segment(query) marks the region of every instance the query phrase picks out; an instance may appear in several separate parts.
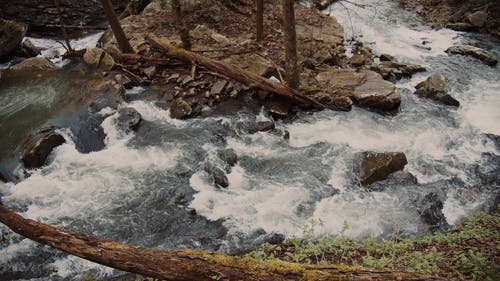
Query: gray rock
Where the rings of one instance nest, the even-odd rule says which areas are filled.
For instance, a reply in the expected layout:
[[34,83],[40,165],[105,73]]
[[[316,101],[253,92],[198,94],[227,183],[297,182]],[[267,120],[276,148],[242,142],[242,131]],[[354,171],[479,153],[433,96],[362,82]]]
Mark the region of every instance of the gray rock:
[[217,150],[217,156],[223,161],[227,164],[232,167],[233,166],[237,163],[238,157],[234,149],[224,149],[220,150]]
[[181,119],[185,119],[191,116],[193,112],[193,110],[190,104],[189,104],[181,98],[177,98],[172,104],[170,108],[170,117],[172,118]]
[[51,61],[46,58],[42,57],[36,57],[32,58],[29,58],[9,68],[9,73],[19,74],[35,72],[44,72],[57,70],[57,68]]
[[26,33],[27,29],[27,25],[8,20],[0,19],[0,58],[9,56],[10,54],[18,48],[22,41]]
[[64,143],[65,143],[65,138],[58,134],[53,127],[44,129],[36,133],[36,134],[25,141],[22,146],[22,160],[25,168],[30,169],[42,167],[46,162],[47,158],[54,148]]
[[456,45],[458,46],[453,46],[447,49],[446,52],[450,54],[458,54],[462,55],[471,56],[480,60],[490,66],[494,66],[497,64],[497,60],[496,56],[492,53],[480,48],[474,46],[466,45]]
[[117,125],[119,129],[129,133],[130,130],[134,131],[137,131],[142,120],[142,118],[139,112],[133,108],[128,107],[126,108],[122,108],[118,110],[119,117],[118,117],[117,121]]
[[389,175],[399,170],[403,170],[407,162],[405,154],[401,152],[387,152],[383,153],[371,152],[363,152],[358,156],[359,162],[357,166],[356,171],[359,176],[361,184],[365,186],[369,185],[375,182],[387,179]]
[[482,27],[487,23],[488,19],[488,13],[484,11],[477,11],[473,13],[468,15],[467,17],[467,21],[472,25],[476,27]]
[[448,94],[447,95],[446,79],[443,75],[435,74],[429,77],[424,81],[417,84],[415,94],[421,97],[431,99],[436,101],[445,105],[457,106],[457,108],[460,104],[459,102]]
[[93,67],[95,67],[105,71],[111,70],[113,67],[115,63],[113,58],[102,49],[100,48],[90,48],[92,49],[87,49],[83,56],[83,58],[84,62]]

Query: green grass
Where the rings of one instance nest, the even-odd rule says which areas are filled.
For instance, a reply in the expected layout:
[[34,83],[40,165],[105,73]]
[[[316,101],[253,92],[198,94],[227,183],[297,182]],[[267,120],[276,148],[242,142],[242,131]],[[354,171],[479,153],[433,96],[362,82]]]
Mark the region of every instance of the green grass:
[[319,239],[311,239],[315,224],[313,221],[304,232],[304,237],[289,239],[280,245],[265,244],[248,255],[258,259],[280,259],[288,261],[303,263],[334,264],[338,263],[376,268],[387,268],[400,271],[439,275],[445,277],[486,281],[493,281],[500,280],[500,238],[500,213],[496,212],[492,214],[478,214],[463,221],[454,231],[447,233],[439,233],[427,236],[401,240],[389,240],[377,241],[373,239],[367,239],[360,241],[354,241],[343,236],[342,232],[340,236],[326,236]]

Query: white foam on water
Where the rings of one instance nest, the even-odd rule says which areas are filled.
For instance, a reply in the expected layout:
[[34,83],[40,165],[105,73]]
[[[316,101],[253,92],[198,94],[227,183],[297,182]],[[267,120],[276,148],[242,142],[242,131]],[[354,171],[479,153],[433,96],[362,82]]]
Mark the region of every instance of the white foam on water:
[[165,110],[160,108],[150,101],[146,101],[138,100],[139,101],[134,101],[128,104],[124,104],[123,106],[133,107],[142,115],[142,119],[150,121],[161,124],[168,124],[173,126],[177,128],[181,128],[186,127],[191,122],[189,121],[172,118],[170,116],[170,110]]
[[415,61],[427,56],[434,56],[443,54],[446,49],[454,44],[458,32],[447,29],[434,30],[420,26],[419,30],[405,25],[405,19],[401,19],[402,15],[392,15],[393,22],[388,21],[384,13],[397,11],[405,12],[398,9],[394,3],[385,3],[388,1],[373,1],[363,0],[355,2],[367,6],[367,8],[362,8],[348,3],[334,4],[331,12],[344,27],[346,38],[363,36],[357,39],[363,42],[377,53],[386,53],[408,60]]
[[[108,276],[112,274],[114,270],[113,268],[103,266],[78,257],[69,255],[63,258],[58,259],[49,265],[53,268],[57,275],[63,278],[70,278],[70,277],[74,280],[80,280],[88,276],[84,273],[90,271],[95,272],[92,277],[99,278]],[[77,276],[74,274],[77,273]]]
[[472,213],[476,212],[481,211],[481,206],[488,200],[487,196],[473,189],[458,189],[448,193],[447,198],[444,202],[442,211],[445,216],[448,223],[452,225],[460,222],[464,218]]
[[464,100],[461,105],[459,112],[466,122],[477,128],[484,133],[490,133],[500,135],[500,83],[491,83],[491,81],[485,80],[476,80],[470,87],[468,91],[462,95]]
[[[311,219],[315,221],[321,221],[323,226],[315,228],[315,235],[342,234],[353,238],[378,237],[384,233],[389,229],[397,229],[416,232],[418,227],[414,224],[414,218],[407,211],[407,203],[405,203],[396,195],[383,192],[360,193],[354,192],[344,192],[336,196],[324,199],[317,203],[315,211]],[[345,224],[348,228],[344,229]]]
[[201,174],[194,174],[190,180],[190,185],[198,192],[189,206],[195,208],[199,214],[211,220],[225,219],[224,224],[239,231],[248,232],[261,228],[268,232],[276,232],[291,235],[299,235],[305,222],[295,210],[299,207],[300,203],[308,199],[309,191],[300,185],[292,186],[269,182],[261,182],[257,184],[246,176],[243,168],[237,165],[228,176],[229,184],[228,189],[218,189],[208,184]]
[[32,250],[32,248],[36,246],[38,243],[32,240],[28,239],[24,239],[17,243],[13,243],[7,246],[6,248],[2,249],[2,257],[0,260],[0,265],[3,264],[8,265],[11,260],[16,257],[24,255],[28,255]]

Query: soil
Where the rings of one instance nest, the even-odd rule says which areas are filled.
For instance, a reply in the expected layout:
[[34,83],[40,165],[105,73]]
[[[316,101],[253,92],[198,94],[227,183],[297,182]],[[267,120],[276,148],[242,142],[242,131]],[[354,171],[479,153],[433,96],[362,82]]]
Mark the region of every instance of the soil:
[[[472,0],[468,1],[462,0],[397,0],[402,7],[408,10],[414,11],[421,15],[424,20],[432,24],[439,26],[446,26],[455,29],[460,29],[464,31],[475,31],[492,34],[497,37],[500,37],[500,6],[497,0]],[[486,24],[482,27],[478,28],[466,25],[468,24],[467,16],[478,11],[484,11],[488,13],[488,18]]]

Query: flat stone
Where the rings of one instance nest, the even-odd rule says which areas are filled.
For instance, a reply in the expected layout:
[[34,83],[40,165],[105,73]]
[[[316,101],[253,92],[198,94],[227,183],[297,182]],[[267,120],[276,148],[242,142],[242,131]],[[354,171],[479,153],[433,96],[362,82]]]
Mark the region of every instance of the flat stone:
[[332,86],[341,88],[358,86],[363,82],[366,76],[365,72],[358,72],[353,69],[337,69],[319,73],[316,77],[316,80],[320,82],[328,82],[328,84]]
[[393,111],[397,109],[401,102],[401,97],[394,84],[384,80],[381,75],[375,72],[367,70],[363,70],[363,73],[365,73],[366,81],[354,89],[353,98],[358,105],[372,109],[382,111]]
[[26,72],[26,73],[33,72],[41,72],[52,71],[57,70],[57,68],[51,61],[44,57],[32,57],[34,58],[29,58],[9,68],[9,73],[14,73],[18,74]]
[[497,60],[496,56],[492,53],[488,51],[474,46],[468,45],[456,45],[458,46],[453,46],[447,49],[446,52],[452,54],[457,54],[471,56],[480,60],[490,66],[494,66],[497,64]]
[[211,95],[220,95],[227,84],[227,81],[225,80],[217,80],[212,86],[210,92]]

